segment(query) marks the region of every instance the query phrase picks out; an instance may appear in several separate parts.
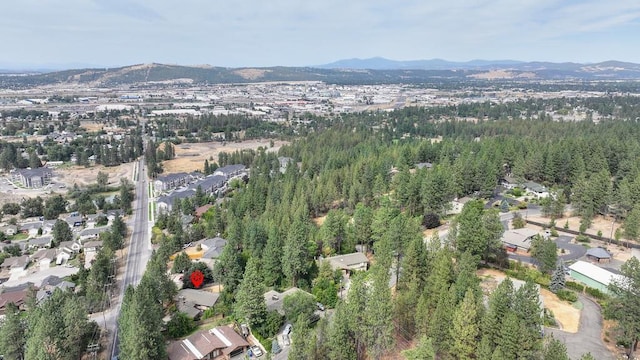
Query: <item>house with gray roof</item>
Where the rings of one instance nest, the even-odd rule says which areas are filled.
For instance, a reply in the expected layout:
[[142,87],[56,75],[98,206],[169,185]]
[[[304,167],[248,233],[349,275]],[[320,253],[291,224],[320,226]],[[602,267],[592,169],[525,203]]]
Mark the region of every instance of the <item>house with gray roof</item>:
[[334,271],[337,270],[342,270],[345,274],[349,274],[355,271],[363,271],[368,269],[369,261],[365,254],[359,252],[355,252],[355,253],[339,255],[322,259],[320,261],[327,261],[330,265]]
[[532,238],[540,232],[532,229],[526,228],[521,228],[519,229],[514,229],[505,231],[502,236],[501,241],[504,247],[509,251],[515,252],[521,250],[528,252],[530,250]]
[[51,247],[53,239],[52,236],[44,236],[42,237],[30,239],[27,242],[27,249],[33,250],[34,249],[47,249]]
[[178,310],[187,314],[194,319],[198,319],[202,312],[214,306],[219,298],[220,294],[203,290],[191,289],[183,289],[178,292],[175,298]]
[[549,195],[549,190],[544,186],[535,182],[525,182],[524,185],[525,188],[528,193],[531,193],[537,197],[542,198],[548,197]]
[[80,233],[79,236],[80,241],[83,242],[90,239],[94,239],[98,238],[100,234],[106,231],[110,231],[110,227],[106,226],[102,227],[92,228],[83,229]]

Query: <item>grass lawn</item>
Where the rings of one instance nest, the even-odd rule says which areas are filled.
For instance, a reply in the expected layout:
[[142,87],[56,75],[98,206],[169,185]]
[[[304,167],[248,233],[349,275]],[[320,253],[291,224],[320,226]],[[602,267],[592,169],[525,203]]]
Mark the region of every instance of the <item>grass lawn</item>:
[[30,236],[27,234],[23,233],[19,233],[12,236],[6,238],[12,241],[16,241],[25,240]]

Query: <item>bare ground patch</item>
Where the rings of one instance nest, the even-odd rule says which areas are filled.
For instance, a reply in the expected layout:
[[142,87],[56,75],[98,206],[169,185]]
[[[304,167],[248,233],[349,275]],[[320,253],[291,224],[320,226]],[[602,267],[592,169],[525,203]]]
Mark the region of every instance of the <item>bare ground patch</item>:
[[110,167],[99,165],[87,168],[80,166],[74,166],[62,169],[58,169],[54,170],[54,180],[65,184],[69,187],[73,186],[73,184],[77,184],[80,186],[85,186],[96,182],[97,175],[100,171],[109,174],[109,185],[119,185],[121,177],[131,181],[133,174],[134,163],[127,163],[116,166]]
[[[566,332],[575,333],[579,330],[578,329],[580,318],[580,310],[574,307],[569,303],[559,300],[556,295],[545,289],[541,288],[540,293],[545,308],[546,308],[552,311],[562,330]],[[476,273],[482,280],[481,286],[485,294],[489,295],[506,276],[503,272],[493,269],[481,269]]]
[[176,159],[168,160],[163,162],[164,173],[190,172],[198,170],[202,171],[204,167],[204,161],[217,162],[219,153],[225,152],[230,153],[247,149],[251,149],[256,150],[260,147],[266,148],[267,152],[276,152],[284,145],[289,143],[285,141],[274,140],[274,146],[270,148],[270,140],[265,139],[259,140],[251,140],[239,142],[230,142],[225,144],[218,142],[196,143],[185,143],[175,146]]

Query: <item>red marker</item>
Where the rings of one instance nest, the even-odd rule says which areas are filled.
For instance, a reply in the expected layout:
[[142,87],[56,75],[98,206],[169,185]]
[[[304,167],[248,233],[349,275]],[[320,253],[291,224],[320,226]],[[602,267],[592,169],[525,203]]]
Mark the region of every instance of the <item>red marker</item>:
[[192,283],[195,288],[199,288],[202,284],[204,281],[204,275],[200,270],[196,270],[190,274],[190,279]]

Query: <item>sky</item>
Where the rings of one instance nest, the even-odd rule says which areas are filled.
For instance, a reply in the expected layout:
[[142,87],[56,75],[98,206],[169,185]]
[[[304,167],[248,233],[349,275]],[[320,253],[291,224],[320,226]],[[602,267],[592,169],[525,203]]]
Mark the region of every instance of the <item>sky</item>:
[[340,59],[382,57],[397,60],[413,60],[438,58],[453,61],[467,61],[472,59],[571,62],[593,63],[612,59],[640,63],[640,0],[393,0],[259,0],[1,0],[0,8],[0,68],[29,68],[47,66],[53,68],[84,66],[116,66],[155,62],[169,64],[236,67],[255,66],[309,66],[329,63]]

